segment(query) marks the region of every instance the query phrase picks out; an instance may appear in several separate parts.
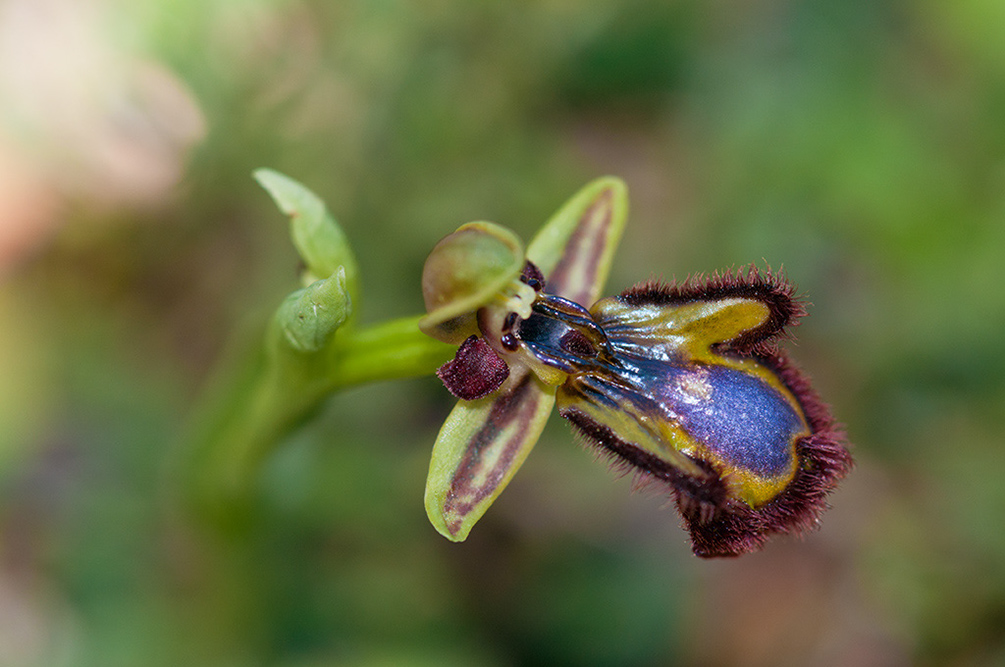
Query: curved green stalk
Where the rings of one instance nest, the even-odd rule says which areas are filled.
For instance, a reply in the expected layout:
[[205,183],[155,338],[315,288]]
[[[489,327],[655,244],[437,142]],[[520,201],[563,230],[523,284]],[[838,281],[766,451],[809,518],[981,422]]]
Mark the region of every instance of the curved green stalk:
[[259,343],[239,355],[200,402],[181,449],[181,469],[175,471],[190,509],[223,527],[240,525],[247,517],[258,472],[267,456],[333,392],[364,383],[431,374],[452,356],[454,347],[425,336],[418,328],[419,317],[403,318],[367,327],[353,325],[359,294],[357,263],[345,236],[320,199],[301,184],[276,172],[260,169],[254,174],[282,211],[290,216],[291,236],[307,267],[302,277],[305,287],[290,294],[278,307]]
[[314,353],[300,353],[279,343],[276,327],[267,336],[271,343],[244,358],[237,372],[209,393],[185,443],[183,479],[185,484],[184,492],[191,509],[222,526],[241,522],[247,509],[261,465],[290,432],[312,415],[332,392],[371,382],[428,375],[452,356],[453,347],[425,336],[417,327],[418,317],[410,317],[338,334],[330,345]]

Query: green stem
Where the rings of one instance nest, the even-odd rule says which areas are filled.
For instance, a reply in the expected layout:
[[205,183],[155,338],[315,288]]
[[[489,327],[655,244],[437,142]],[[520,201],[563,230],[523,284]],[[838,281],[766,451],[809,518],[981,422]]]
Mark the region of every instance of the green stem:
[[417,324],[419,317],[410,317],[391,321],[363,329],[336,341],[333,349],[336,355],[334,366],[330,375],[335,381],[332,389],[338,389],[375,381],[421,376],[429,374],[449,359],[457,351],[454,347],[431,338],[419,332]]
[[454,348],[426,336],[417,329],[418,316],[395,320],[358,330],[344,329],[338,332],[327,347],[316,353],[297,352],[283,343],[275,326],[268,332],[265,348],[246,358],[225,384],[217,388],[204,403],[186,447],[183,473],[188,501],[198,514],[223,526],[240,526],[248,517],[249,503],[261,465],[289,433],[311,415],[331,392],[370,382],[428,375],[452,356]]

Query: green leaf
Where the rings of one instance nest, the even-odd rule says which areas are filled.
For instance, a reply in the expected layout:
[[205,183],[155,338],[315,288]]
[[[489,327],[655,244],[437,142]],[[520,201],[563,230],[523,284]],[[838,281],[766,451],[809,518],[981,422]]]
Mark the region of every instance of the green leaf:
[[473,526],[500,494],[524,461],[539,438],[555,403],[555,388],[540,383],[531,372],[514,373],[497,393],[476,401],[459,401],[445,422],[434,445],[425,492],[425,505],[430,521],[441,534],[453,541],[464,541]]
[[528,247],[527,258],[537,266],[547,278],[547,292],[570,299],[588,308],[600,297],[627,219],[628,205],[627,187],[621,179],[614,177],[602,177],[588,184],[572,197],[540,230]]
[[296,351],[310,353],[319,351],[327,344],[337,329],[345,323],[352,311],[352,304],[346,289],[346,278],[344,268],[340,266],[332,276],[315,282],[308,286],[289,295],[280,306],[276,314],[276,319],[286,343]]
[[323,201],[310,190],[298,182],[278,172],[263,168],[255,171],[253,175],[262,187],[268,192],[282,212],[290,216],[292,241],[309,270],[304,282],[310,283],[333,275],[340,266],[344,268],[346,290],[353,304],[358,304],[358,268],[356,260],[344,232],[328,211]]

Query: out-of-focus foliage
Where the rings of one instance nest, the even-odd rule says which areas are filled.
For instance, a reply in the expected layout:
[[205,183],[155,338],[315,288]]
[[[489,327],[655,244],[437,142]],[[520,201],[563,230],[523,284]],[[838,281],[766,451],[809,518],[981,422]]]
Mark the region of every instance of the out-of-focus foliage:
[[[1005,11],[993,0],[897,2],[804,0],[531,2],[251,0],[8,0],[0,5],[0,657],[10,665],[733,664],[998,664],[1005,659],[1005,483],[1005,346]],[[430,446],[452,400],[433,378],[375,385],[338,395],[268,463],[250,524],[223,535],[181,510],[172,491],[179,433],[211,369],[297,285],[296,256],[283,221],[249,174],[262,165],[290,174],[324,197],[358,253],[366,322],[421,312],[421,262],[438,239],[470,219],[493,219],[527,236],[569,193],[597,174],[618,173],[630,186],[633,211],[608,285],[611,293],[654,275],[675,276],[761,261],[784,269],[814,304],[793,351],[850,431],[858,462],[817,533],[736,561],[696,562],[663,499],[631,493],[578,447],[563,424],[552,424],[521,474],[465,545],[449,544],[426,524],[421,501]]]

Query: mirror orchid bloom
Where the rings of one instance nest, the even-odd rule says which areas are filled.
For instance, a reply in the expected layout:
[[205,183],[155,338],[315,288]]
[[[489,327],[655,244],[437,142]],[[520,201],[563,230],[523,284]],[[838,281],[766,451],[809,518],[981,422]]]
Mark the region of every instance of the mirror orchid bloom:
[[529,455],[554,407],[593,446],[641,481],[667,487],[691,535],[692,549],[701,557],[734,556],[756,550],[774,533],[798,533],[816,525],[827,496],[852,465],[839,428],[804,378],[776,343],[805,311],[782,276],[751,269],[673,284],[645,283],[614,297],[599,299],[627,215],[627,192],[621,180],[604,177],[580,190],[544,227],[525,251],[515,234],[493,223],[470,223],[444,239],[433,250],[424,268],[423,289],[428,314],[419,324],[425,333],[459,346],[456,357],[437,373],[448,389],[460,399],[441,430],[434,446],[426,490],[426,511],[437,530],[453,541],[463,540]]

